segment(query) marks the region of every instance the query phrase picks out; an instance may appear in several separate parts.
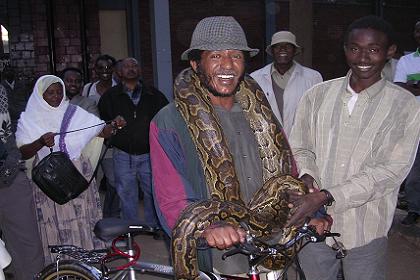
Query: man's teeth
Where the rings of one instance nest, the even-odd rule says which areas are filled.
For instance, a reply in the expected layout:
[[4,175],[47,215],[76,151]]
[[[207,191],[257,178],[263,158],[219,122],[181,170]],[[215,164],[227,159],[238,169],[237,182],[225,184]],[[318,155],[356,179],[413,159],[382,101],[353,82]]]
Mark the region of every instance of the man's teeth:
[[369,70],[372,66],[359,66],[361,65],[357,66],[357,68],[363,71]]
[[225,79],[230,79],[234,78],[234,75],[218,75],[218,78]]

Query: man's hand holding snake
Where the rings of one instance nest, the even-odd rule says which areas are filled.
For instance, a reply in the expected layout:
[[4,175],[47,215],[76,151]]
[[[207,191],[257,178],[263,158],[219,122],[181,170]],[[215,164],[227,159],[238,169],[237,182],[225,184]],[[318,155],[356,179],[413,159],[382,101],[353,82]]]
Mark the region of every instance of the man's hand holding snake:
[[289,197],[289,203],[290,203],[289,207],[292,208],[291,212],[292,214],[287,223],[286,226],[293,226],[291,225],[299,226],[303,225],[307,217],[311,217],[318,210],[327,203],[327,195],[323,192],[314,192],[303,195],[301,193],[289,191],[288,193]]
[[291,215],[286,225],[287,226],[299,226],[303,225],[307,218],[310,217],[324,205],[328,203],[328,198],[326,193],[318,191],[314,186],[314,178],[308,174],[305,174],[300,178],[309,189],[309,193],[305,195],[301,193],[293,191],[288,191],[289,200],[289,206],[292,210],[291,211]]

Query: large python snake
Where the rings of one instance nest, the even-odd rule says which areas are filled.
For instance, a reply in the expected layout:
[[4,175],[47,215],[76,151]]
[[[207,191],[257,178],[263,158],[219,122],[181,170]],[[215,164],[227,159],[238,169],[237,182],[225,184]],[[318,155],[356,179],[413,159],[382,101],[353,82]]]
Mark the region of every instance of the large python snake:
[[[185,121],[200,158],[211,197],[211,199],[190,204],[181,214],[172,232],[172,259],[176,279],[198,279],[198,270],[196,246],[196,240],[208,226],[218,221],[222,221],[235,225],[242,221],[246,222],[254,235],[266,239],[281,235],[280,243],[288,240],[296,229],[292,228],[283,229],[289,213],[285,190],[295,190],[306,193],[307,191],[303,183],[290,175],[296,175],[296,168],[291,151],[282,129],[278,124],[273,115],[264,94],[254,80],[247,76],[241,82],[235,98],[240,105],[251,128],[254,133],[263,168],[263,185],[254,195],[247,207],[241,199],[239,184],[235,171],[233,159],[230,153],[217,117],[211,104],[208,91],[202,86],[199,77],[190,69],[185,69],[177,78],[175,82],[175,105]],[[263,265],[271,269],[280,269],[284,264],[284,259],[280,257],[269,260]]]

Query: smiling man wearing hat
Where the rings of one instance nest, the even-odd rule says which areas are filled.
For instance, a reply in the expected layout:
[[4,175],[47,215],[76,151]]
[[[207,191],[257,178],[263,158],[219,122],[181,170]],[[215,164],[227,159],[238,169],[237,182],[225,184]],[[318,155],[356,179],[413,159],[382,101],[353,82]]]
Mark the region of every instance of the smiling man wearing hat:
[[272,36],[271,44],[266,48],[266,52],[273,57],[274,62],[269,64],[262,68],[250,74],[258,83],[263,90],[277,119],[281,122],[287,135],[289,135],[294,121],[295,112],[299,101],[304,92],[316,84],[322,82],[322,77],[319,72],[303,66],[295,61],[294,57],[301,51],[301,47],[296,42],[296,38],[294,34],[288,31],[279,31]]
[[[268,178],[263,179],[267,166],[262,164],[259,152],[266,140],[272,141],[275,135],[285,138],[264,96],[262,101],[254,100],[259,88],[256,82],[245,73],[246,60],[256,55],[259,49],[249,48],[244,32],[239,24],[233,17],[218,16],[205,18],[198,23],[193,33],[190,47],[180,56],[184,60],[189,60],[190,66],[179,74],[174,83],[174,101],[162,109],[152,120],[150,128],[150,145],[155,203],[161,224],[167,233],[171,234],[181,213],[190,203],[208,199],[219,191],[218,187],[237,190],[241,200],[247,203]],[[209,270],[215,269],[225,274],[239,274],[248,272],[246,256],[238,255],[226,261],[221,260],[222,251],[213,249],[199,252],[200,269]],[[218,223],[209,225],[203,234],[210,246],[225,249],[245,239],[244,231],[228,224]],[[274,149],[287,149],[287,156],[277,160],[276,165],[287,166],[280,173],[294,174],[293,159],[287,144],[282,148],[274,144]],[[249,114],[249,107],[261,109],[263,105],[265,114],[260,120]],[[266,136],[256,137],[258,127],[271,127],[275,133]],[[188,272],[183,275],[175,275],[179,279],[192,279]],[[223,162],[223,168],[212,166],[214,162]],[[223,194],[218,198],[231,201],[228,194]],[[249,99],[252,106],[243,105]],[[257,124],[252,130],[251,123]],[[175,260],[175,272],[178,266]]]

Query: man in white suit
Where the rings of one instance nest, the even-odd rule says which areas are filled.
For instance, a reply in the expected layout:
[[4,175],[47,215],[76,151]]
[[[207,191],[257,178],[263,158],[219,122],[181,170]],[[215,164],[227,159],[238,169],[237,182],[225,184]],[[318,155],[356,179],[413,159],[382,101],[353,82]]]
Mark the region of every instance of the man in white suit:
[[303,66],[295,61],[294,57],[301,51],[301,47],[296,42],[296,38],[294,34],[288,31],[279,31],[272,36],[271,44],[267,46],[266,51],[269,55],[273,56],[274,62],[269,64],[262,68],[251,73],[252,78],[256,80],[264,92],[276,117],[281,123],[287,135],[289,135],[294,121],[295,112],[300,99],[303,96],[304,92],[316,84],[322,82],[322,77],[319,72]]

